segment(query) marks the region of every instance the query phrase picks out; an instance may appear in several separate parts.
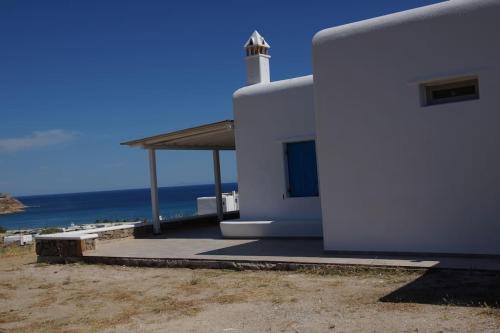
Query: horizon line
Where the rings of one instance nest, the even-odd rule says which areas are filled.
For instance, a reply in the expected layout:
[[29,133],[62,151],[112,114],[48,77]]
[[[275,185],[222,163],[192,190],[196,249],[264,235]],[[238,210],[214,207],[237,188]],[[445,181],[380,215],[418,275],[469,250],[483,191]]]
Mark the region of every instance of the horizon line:
[[[71,192],[51,193],[33,194],[17,195],[6,193],[13,197],[18,198],[38,196],[64,195],[77,194],[94,193],[103,192],[126,191],[139,190],[150,189],[150,187],[139,187],[137,188],[114,189],[106,190],[83,191],[77,192]],[[212,183],[206,183],[204,184],[194,184],[176,185],[158,186],[158,189],[165,188],[190,187],[201,186],[209,186],[207,185],[216,186]],[[227,182],[223,182],[222,185],[227,184],[238,184],[238,181],[231,181]]]

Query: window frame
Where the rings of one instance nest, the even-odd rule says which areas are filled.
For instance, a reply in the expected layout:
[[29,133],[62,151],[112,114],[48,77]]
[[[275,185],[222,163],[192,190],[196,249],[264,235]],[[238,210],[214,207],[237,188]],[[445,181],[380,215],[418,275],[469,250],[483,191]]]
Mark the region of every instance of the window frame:
[[[468,76],[466,77],[462,77],[451,79],[426,82],[421,84],[421,92],[422,106],[430,106],[476,100],[480,100],[479,83],[479,76]],[[463,88],[473,86],[475,89],[475,93],[471,94],[458,96],[441,98],[436,99],[431,95],[437,91],[463,87]]]

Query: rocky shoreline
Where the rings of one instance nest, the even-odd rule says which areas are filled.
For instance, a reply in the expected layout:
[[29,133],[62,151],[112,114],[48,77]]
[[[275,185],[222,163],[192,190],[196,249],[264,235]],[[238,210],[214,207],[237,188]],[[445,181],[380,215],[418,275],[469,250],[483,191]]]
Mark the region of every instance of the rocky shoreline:
[[0,215],[7,214],[11,214],[21,212],[23,212],[26,207],[23,203],[7,194],[0,194]]

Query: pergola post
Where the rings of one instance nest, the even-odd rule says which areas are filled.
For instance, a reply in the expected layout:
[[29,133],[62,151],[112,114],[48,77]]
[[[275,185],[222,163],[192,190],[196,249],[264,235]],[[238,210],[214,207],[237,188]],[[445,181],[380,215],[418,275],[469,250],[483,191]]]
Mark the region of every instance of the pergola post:
[[220,150],[216,149],[213,151],[214,176],[215,184],[216,206],[217,208],[217,215],[218,221],[222,221],[223,219],[223,214],[222,191],[221,177],[220,166],[220,162],[219,151]]
[[159,205],[158,196],[157,176],[156,169],[156,154],[155,149],[148,149],[149,157],[151,195],[152,210],[153,224],[153,234],[161,234]]

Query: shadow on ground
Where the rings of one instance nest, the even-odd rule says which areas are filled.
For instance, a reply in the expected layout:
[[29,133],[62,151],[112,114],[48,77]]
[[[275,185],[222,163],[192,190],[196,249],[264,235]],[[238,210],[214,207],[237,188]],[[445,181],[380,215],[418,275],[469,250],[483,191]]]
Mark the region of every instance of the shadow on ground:
[[[214,237],[217,239],[222,238],[219,228],[219,222],[215,214],[208,214],[206,215],[199,215],[184,217],[167,221],[163,221],[160,223],[161,233],[160,235],[153,235],[153,228],[152,224],[146,224],[142,226],[134,228],[134,238],[143,239],[155,238],[156,239],[177,237],[178,238],[199,238]],[[226,220],[239,218],[239,211],[235,211],[231,212],[224,212],[224,218]]]
[[489,307],[500,308],[500,272],[449,271],[437,270],[430,270],[420,277],[408,284],[381,298],[380,302],[405,303],[412,303],[442,305],[477,307]]
[[199,253],[200,255],[247,256],[273,256],[296,257],[329,257],[324,252],[322,239],[299,238],[289,239],[275,239],[261,239],[249,240],[241,244],[228,246],[221,248]]

